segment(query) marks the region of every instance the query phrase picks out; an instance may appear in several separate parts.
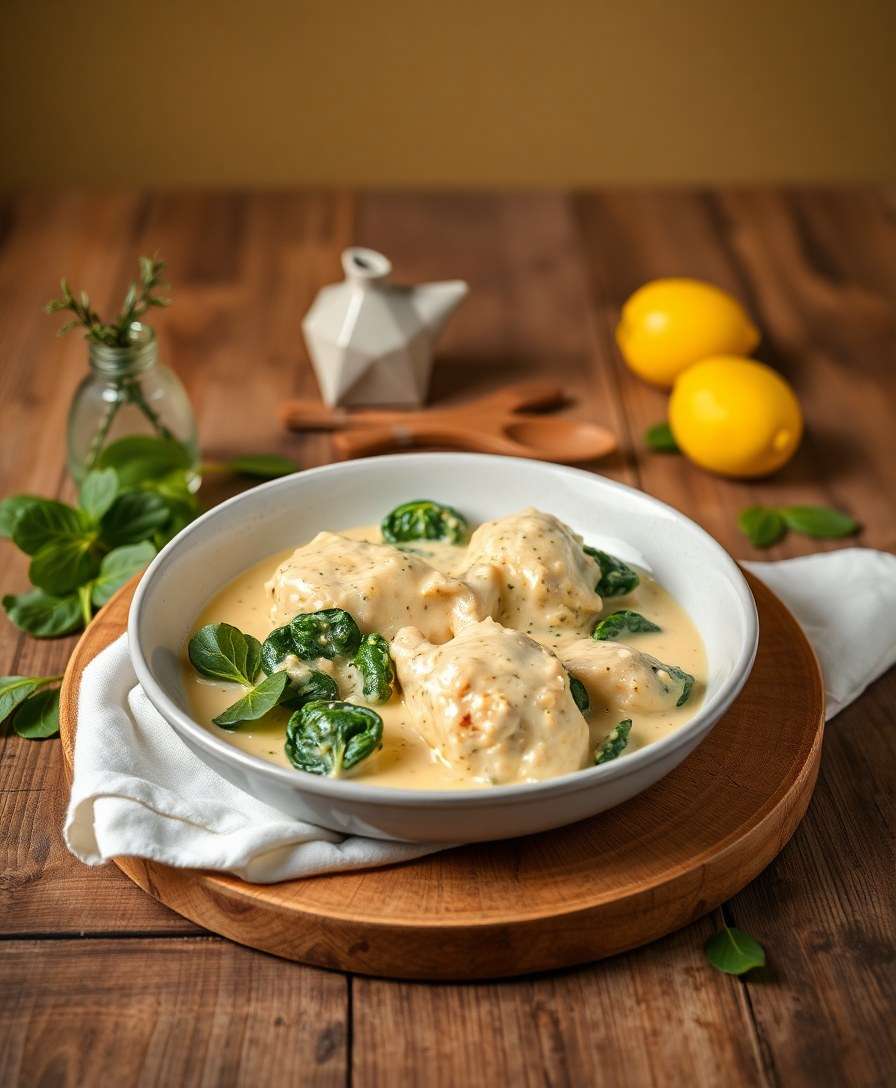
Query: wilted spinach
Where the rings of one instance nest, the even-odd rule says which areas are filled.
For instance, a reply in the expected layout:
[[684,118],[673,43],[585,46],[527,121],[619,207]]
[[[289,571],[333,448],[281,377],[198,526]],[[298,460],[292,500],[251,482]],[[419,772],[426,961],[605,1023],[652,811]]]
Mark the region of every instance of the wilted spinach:
[[382,536],[387,542],[395,544],[422,539],[443,541],[453,544],[462,544],[468,535],[468,526],[464,517],[455,508],[429,500],[414,500],[399,505],[383,518],[381,525]]
[[389,645],[383,636],[377,633],[365,635],[352,660],[353,665],[358,669],[363,681],[363,694],[368,701],[375,704],[386,703],[391,698],[395,683],[395,672],[389,649]]
[[287,726],[285,752],[290,761],[296,768],[313,774],[337,777],[345,770],[350,770],[380,747],[382,738],[383,724],[379,715],[371,708],[340,701],[315,701],[306,704],[292,715]]
[[680,686],[676,706],[681,708],[688,700],[696,678],[679,667],[674,665],[667,665],[645,654],[644,656],[649,666],[663,686],[665,693],[675,690],[666,683],[661,674],[665,673]]
[[296,655],[305,660],[314,660],[322,656],[331,660],[338,656],[352,657],[361,643],[361,633],[353,617],[343,609],[333,608],[310,613],[302,613],[294,617],[290,623]]
[[600,620],[595,626],[592,633],[592,638],[597,641],[614,640],[624,633],[648,633],[661,631],[660,627],[637,612],[630,610],[621,610],[613,613]]
[[615,759],[623,752],[627,745],[632,725],[632,719],[625,719],[618,723],[599,747],[595,755],[595,764],[600,765]]
[[595,588],[597,593],[604,598],[608,598],[625,595],[631,592],[638,586],[640,579],[636,571],[621,560],[601,550],[586,545],[583,550],[600,566],[601,576]]
[[590,708],[590,698],[584,684],[574,676],[569,676],[571,693],[574,701],[580,712],[584,714],[588,712]]

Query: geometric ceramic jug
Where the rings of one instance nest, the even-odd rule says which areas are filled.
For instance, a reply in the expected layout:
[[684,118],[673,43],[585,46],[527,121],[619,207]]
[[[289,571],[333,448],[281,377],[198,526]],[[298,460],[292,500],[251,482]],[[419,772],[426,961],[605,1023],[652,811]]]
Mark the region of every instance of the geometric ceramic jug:
[[341,254],[346,281],[321,289],[303,321],[303,332],[324,402],[328,405],[383,405],[418,406],[425,402],[431,373],[435,341],[448,318],[468,293],[467,283],[459,280],[412,286],[400,286],[386,282],[392,263],[379,252],[360,247],[350,247]]

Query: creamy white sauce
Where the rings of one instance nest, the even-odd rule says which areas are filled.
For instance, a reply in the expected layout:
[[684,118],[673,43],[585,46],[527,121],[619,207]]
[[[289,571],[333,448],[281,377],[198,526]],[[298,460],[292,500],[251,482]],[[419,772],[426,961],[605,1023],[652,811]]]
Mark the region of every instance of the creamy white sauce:
[[[428,593],[423,636],[434,643],[435,659],[447,658],[439,646],[453,634],[452,624],[474,623],[487,614],[524,633],[565,661],[588,689],[592,705],[587,715],[588,747],[583,759],[567,703],[551,710],[560,732],[539,735],[524,712],[511,740],[493,747],[494,757],[483,758],[482,747],[459,745],[431,722],[423,723],[424,703],[415,691],[376,708],[384,723],[382,750],[359,764],[347,777],[377,785],[420,790],[487,788],[490,783],[548,777],[591,762],[591,754],[622,717],[633,719],[626,755],[677,730],[694,715],[702,699],[706,665],[703,645],[697,630],[679,604],[644,571],[635,592],[599,603],[587,581],[593,574],[577,548],[569,548],[564,525],[534,511],[519,515],[530,519],[524,527],[533,537],[519,547],[504,538],[499,523],[487,523],[474,533],[470,548],[418,540],[397,556],[376,552],[385,567],[370,593],[358,578],[359,568],[351,554],[341,577],[326,568],[309,582],[307,564],[293,550],[272,556],[246,571],[219,592],[196,619],[193,630],[223,620],[262,640],[295,612],[338,606],[353,613],[364,631],[387,627],[389,638],[399,629],[408,594]],[[184,682],[193,716],[214,734],[246,752],[290,768],[283,746],[289,710],[274,710],[260,722],[245,722],[234,733],[219,728],[210,721],[243,694],[239,686],[203,679],[192,669],[184,654]],[[588,640],[595,618],[625,608],[640,612],[660,626],[661,632],[622,636],[624,651]],[[697,679],[687,704],[680,708],[650,685],[655,677],[640,674],[638,656],[627,651],[639,651],[693,674]],[[362,702],[356,670],[339,661],[327,664],[344,700]],[[382,544],[378,525],[342,531],[349,540]],[[520,773],[516,778],[507,757],[508,745],[519,753]],[[577,567],[571,585],[563,566],[570,563]],[[423,562],[438,573],[429,581]],[[487,569],[493,560],[502,564],[497,572]],[[392,577],[395,593],[383,592]]]

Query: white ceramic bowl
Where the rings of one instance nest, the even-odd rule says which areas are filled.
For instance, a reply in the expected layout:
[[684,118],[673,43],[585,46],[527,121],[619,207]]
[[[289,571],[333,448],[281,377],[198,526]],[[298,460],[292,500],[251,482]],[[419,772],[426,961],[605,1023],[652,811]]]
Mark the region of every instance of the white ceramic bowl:
[[[757,616],[751,593],[734,562],[707,533],[672,508],[640,492],[591,473],[536,461],[471,454],[427,453],[378,457],[309,470],[256,487],[212,509],[181,532],[153,561],[135,593],[129,620],[130,650],[136,673],[151,703],[200,759],[241,789],[284,812],[341,832],[408,841],[453,843],[514,837],[567,824],[616,806],[652,785],[681,762],[708,733],[741,690],[751,668],[758,640]],[[558,516],[582,534],[588,543],[647,567],[687,610],[704,639],[708,660],[708,688],[697,714],[677,732],[616,761],[539,783],[460,791],[397,790],[350,780],[335,780],[277,766],[235,748],[197,723],[191,716],[181,677],[183,646],[198,615],[211,596],[242,571],[267,556],[309,541],[318,531],[376,522],[397,503],[423,496],[456,506],[475,524],[532,505]]]

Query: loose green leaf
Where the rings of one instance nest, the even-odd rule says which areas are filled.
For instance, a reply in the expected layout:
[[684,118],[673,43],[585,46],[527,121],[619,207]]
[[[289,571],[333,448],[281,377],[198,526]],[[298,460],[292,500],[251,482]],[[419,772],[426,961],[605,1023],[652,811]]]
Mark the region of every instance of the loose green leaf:
[[93,470],[87,474],[81,486],[79,501],[81,507],[94,522],[98,522],[110,507],[118,494],[119,488],[119,483],[116,471],[111,468]]
[[38,496],[23,494],[8,497],[0,502],[0,538],[12,539],[17,521],[24,511],[32,506],[45,502],[46,500]]
[[60,598],[50,596],[38,589],[19,595],[8,595],[3,598],[3,606],[10,620],[21,629],[36,637],[57,637],[74,632],[83,626],[83,618],[80,602],[77,593]]
[[636,571],[621,560],[601,550],[590,547],[586,545],[583,550],[599,565],[601,576],[595,588],[597,593],[604,598],[608,598],[626,595],[631,592],[638,586],[640,579]]
[[660,627],[637,612],[630,610],[620,610],[609,615],[596,624],[592,633],[592,638],[597,641],[608,640],[616,640],[622,633],[647,633],[661,631]]
[[414,500],[402,504],[393,509],[381,522],[381,532],[385,541],[395,544],[420,539],[437,540],[459,545],[466,540],[468,529],[467,521],[455,508],[429,500]]
[[99,572],[91,587],[91,601],[96,608],[102,607],[121,586],[142,569],[155,557],[156,549],[148,540],[137,544],[120,547],[108,553],[101,562]]
[[24,506],[16,520],[13,529],[13,539],[16,545],[28,555],[34,555],[48,544],[61,543],[73,540],[81,540],[91,532],[90,520],[84,512],[54,500],[34,500]]
[[383,723],[379,715],[370,708],[340,701],[312,701],[297,711],[289,718],[285,748],[286,755],[294,766],[309,773],[336,777],[355,766],[381,746]]
[[23,702],[13,718],[13,728],[18,735],[25,739],[45,739],[59,735],[59,688],[51,690],[39,691]]
[[570,686],[573,699],[576,705],[582,714],[588,713],[590,707],[590,698],[584,684],[574,676],[570,675]]
[[241,722],[258,719],[278,705],[287,685],[288,679],[286,672],[278,672],[266,677],[248,691],[237,701],[220,714],[212,719],[216,725],[229,730],[236,728]]
[[62,597],[89,581],[97,574],[100,564],[100,557],[91,537],[49,543],[34,556],[29,567],[29,577],[32,585],[53,596]]
[[363,693],[368,702],[375,704],[387,703],[394,692],[395,678],[395,670],[390,654],[388,642],[379,633],[370,633],[363,638],[351,662],[358,669],[363,681]]
[[710,963],[722,972],[739,976],[755,968],[764,966],[766,962],[764,949],[755,939],[737,928],[726,926],[705,943],[705,953]]
[[784,520],[776,510],[756,505],[743,510],[738,517],[738,526],[756,548],[763,549],[771,546],[779,541],[786,531],[786,526]]
[[649,427],[645,433],[645,442],[648,448],[654,452],[665,453],[679,453],[680,449],[667,422],[661,422]]
[[235,474],[267,479],[276,478],[291,474],[300,470],[300,465],[290,458],[274,454],[257,454],[255,455],[246,455],[228,460],[221,466],[226,470]]
[[791,530],[815,538],[840,538],[857,532],[860,527],[857,521],[847,514],[832,508],[817,506],[806,506],[797,505],[778,508],[778,512]]
[[119,495],[100,523],[101,538],[105,544],[112,548],[138,543],[152,537],[153,533],[166,525],[170,517],[169,505],[162,496],[152,491],[130,491]]
[[261,663],[261,645],[258,640],[227,623],[215,623],[204,626],[189,640],[188,655],[195,669],[203,676],[252,687]]
[[595,755],[595,765],[599,765],[616,759],[624,750],[627,746],[632,725],[632,719],[625,719],[618,723],[599,747]]
[[296,654],[305,661],[324,657],[332,660],[337,656],[353,656],[361,643],[361,633],[353,617],[343,609],[329,609],[311,613],[303,613],[294,617],[290,624]]
[[35,692],[48,683],[58,680],[58,677],[41,677],[7,676],[0,678],[0,723],[4,722],[16,708]]
[[191,454],[184,445],[174,439],[143,435],[133,435],[115,441],[104,449],[97,460],[96,468],[115,468],[121,489],[126,490],[149,480],[159,480],[173,471],[189,469],[192,462]]

